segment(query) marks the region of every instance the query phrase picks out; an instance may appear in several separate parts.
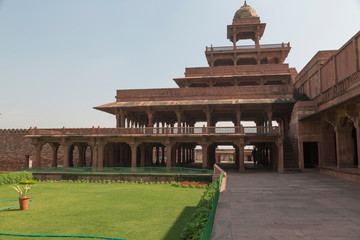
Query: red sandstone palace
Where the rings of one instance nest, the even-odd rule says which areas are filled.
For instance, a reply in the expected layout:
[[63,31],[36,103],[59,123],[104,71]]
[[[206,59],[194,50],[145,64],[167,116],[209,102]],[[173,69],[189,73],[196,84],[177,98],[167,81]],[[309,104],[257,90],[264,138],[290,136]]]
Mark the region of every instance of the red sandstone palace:
[[[27,130],[1,130],[0,169],[18,169],[32,159],[35,166],[141,167],[159,165],[170,167],[189,164],[195,161],[195,147],[201,146],[203,168],[212,168],[216,160],[216,147],[225,145],[235,147],[234,159],[239,172],[245,171],[244,156],[244,147],[248,145],[256,146],[262,160],[269,168],[279,172],[296,169],[301,170],[315,167],[354,168],[358,166],[358,153],[360,149],[360,65],[359,61],[360,47],[360,31],[337,51],[319,51],[299,74],[285,62],[291,48],[290,43],[260,44],[266,25],[262,23],[256,12],[246,2],[235,14],[232,24],[227,26],[227,38],[232,44],[222,47],[206,47],[205,53],[209,67],[186,68],[184,77],[173,79],[180,88],[155,89],[117,90],[116,102],[108,103],[94,108],[114,115],[117,124],[112,128],[68,129],[45,129],[31,128]],[[247,39],[254,40],[254,45],[243,46],[237,43]],[[231,126],[225,127],[222,122],[232,122]],[[253,122],[256,126],[245,125],[243,122]]]

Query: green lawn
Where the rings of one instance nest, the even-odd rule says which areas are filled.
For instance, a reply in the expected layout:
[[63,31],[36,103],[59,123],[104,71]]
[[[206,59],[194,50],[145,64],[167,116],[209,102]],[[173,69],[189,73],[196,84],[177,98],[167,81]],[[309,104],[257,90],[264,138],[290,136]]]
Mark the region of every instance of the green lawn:
[[[27,211],[13,210],[0,210],[0,233],[37,234],[68,235],[85,235],[122,238],[130,240],[165,240],[180,239],[181,232],[187,221],[189,221],[194,210],[205,189],[183,188],[178,188],[165,184],[125,184],[47,183],[34,184],[30,194],[35,203],[31,205]],[[17,193],[7,185],[1,185],[0,190],[0,200],[17,199]],[[0,237],[0,239],[35,239],[20,237]],[[11,203],[0,203],[0,208],[15,204]],[[60,238],[40,238],[44,239],[62,239]]]

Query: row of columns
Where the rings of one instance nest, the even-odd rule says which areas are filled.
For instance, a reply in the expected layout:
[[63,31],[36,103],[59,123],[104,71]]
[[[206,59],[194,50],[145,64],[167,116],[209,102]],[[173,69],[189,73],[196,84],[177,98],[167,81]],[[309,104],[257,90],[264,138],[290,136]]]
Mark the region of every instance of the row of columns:
[[[194,127],[195,123],[194,121],[185,121],[183,111],[179,108],[175,109],[174,112],[176,116],[176,121],[169,122],[162,120],[155,121],[155,111],[149,107],[146,111],[147,115],[147,119],[138,119],[135,117],[127,116],[127,110],[120,108],[114,109],[116,117],[117,127],[126,128],[135,128],[154,127],[155,124],[157,128],[160,127],[160,123],[162,127],[174,127],[176,122],[178,127]],[[215,126],[216,122],[214,121],[213,116],[215,110],[208,106],[203,109],[203,111],[206,117],[207,126]],[[273,111],[270,105],[266,111],[265,120],[261,121],[257,121],[259,126],[263,125],[266,126],[272,126],[272,119]],[[242,111],[239,105],[235,110],[235,118],[232,120],[235,126],[241,126],[241,121]]]
[[[76,143],[79,151],[79,160],[80,166],[85,166],[85,162],[86,148],[91,147],[91,167],[109,167],[120,166],[141,167],[157,165],[164,165],[168,168],[178,166],[182,166],[195,162],[195,150],[196,144],[176,144],[166,141],[160,144],[146,144],[139,142],[133,141],[125,143],[114,143],[102,141],[88,143]],[[58,159],[57,155],[59,146],[63,146],[64,154],[63,167],[73,167],[73,152],[75,144],[70,142],[63,143],[49,143],[53,151],[52,158],[52,166],[56,168]],[[202,168],[207,169],[212,168],[215,163],[215,153],[216,145],[208,142],[200,143],[202,150]],[[240,172],[245,172],[244,157],[244,149],[245,145],[243,141],[233,144],[236,150],[235,155],[235,161]],[[41,151],[45,142],[38,141],[34,143],[35,147],[35,167],[41,166]],[[277,141],[278,151],[278,159],[279,171],[283,171],[283,156],[282,141]],[[155,152],[155,165],[153,162]],[[161,163],[160,160],[160,152],[161,154]]]
[[359,159],[360,161],[360,104],[353,104],[345,104],[324,112],[315,119],[311,119],[298,123],[302,130],[299,135],[298,143],[299,157],[299,169],[305,169],[305,162],[310,159],[305,159],[304,153],[305,147],[309,148],[310,143],[315,144],[316,149],[314,150],[319,166],[330,166],[340,168],[360,168]]

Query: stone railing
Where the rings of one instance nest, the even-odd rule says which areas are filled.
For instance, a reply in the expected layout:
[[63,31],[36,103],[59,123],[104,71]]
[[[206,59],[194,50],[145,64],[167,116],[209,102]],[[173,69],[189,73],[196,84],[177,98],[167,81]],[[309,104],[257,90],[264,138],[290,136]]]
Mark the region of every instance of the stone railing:
[[226,74],[228,75],[241,74],[247,75],[256,74],[263,74],[265,70],[266,74],[278,74],[291,73],[291,71],[288,64],[274,64],[270,65],[265,64],[261,65],[248,65],[244,66],[240,65],[236,66],[226,66],[206,67],[186,68],[185,77],[204,76],[214,76]]
[[358,72],[338,83],[327,90],[317,97],[319,97],[319,104],[321,104],[327,101],[328,100],[332,99],[346,91],[353,85],[360,82],[360,72]]
[[[260,49],[265,49],[282,48],[288,48],[290,47],[290,43],[282,43],[280,44],[266,44],[260,45]],[[234,50],[234,47],[235,46],[227,46],[215,47],[209,46],[211,47],[206,47],[206,51],[225,51]],[[256,46],[254,45],[244,45],[240,46],[236,46],[236,48],[235,50],[247,50],[256,49]]]
[[281,134],[279,126],[263,127],[265,126],[243,127],[207,127],[162,127],[156,128],[152,127],[138,128],[102,128],[98,127],[78,129],[67,128],[57,129],[45,129],[31,128],[29,131],[29,135],[36,136],[115,136],[138,136],[145,135],[143,136],[158,135],[279,135]]
[[152,101],[167,100],[171,101],[176,100],[197,100],[220,99],[235,99],[245,95],[268,94],[283,95],[292,94],[293,90],[292,86],[286,85],[263,85],[261,86],[221,87],[211,88],[184,88],[154,89],[126,90],[117,90],[117,102],[130,101],[145,101],[143,100]]

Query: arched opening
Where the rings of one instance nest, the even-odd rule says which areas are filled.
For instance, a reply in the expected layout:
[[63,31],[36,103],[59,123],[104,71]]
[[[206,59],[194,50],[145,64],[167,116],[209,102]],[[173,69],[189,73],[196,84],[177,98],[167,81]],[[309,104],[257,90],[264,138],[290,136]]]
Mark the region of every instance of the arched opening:
[[46,143],[46,144],[42,146],[40,156],[41,154],[40,161],[40,166],[45,167],[50,167],[52,166],[53,154],[52,148],[49,143]]
[[241,58],[237,60],[237,65],[257,65],[257,60],[253,58]]

